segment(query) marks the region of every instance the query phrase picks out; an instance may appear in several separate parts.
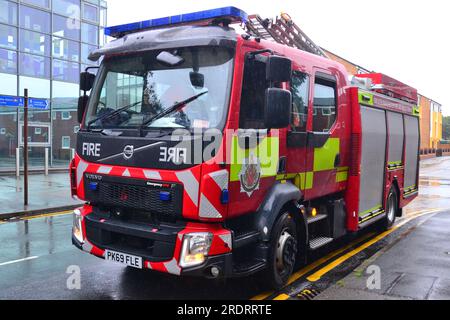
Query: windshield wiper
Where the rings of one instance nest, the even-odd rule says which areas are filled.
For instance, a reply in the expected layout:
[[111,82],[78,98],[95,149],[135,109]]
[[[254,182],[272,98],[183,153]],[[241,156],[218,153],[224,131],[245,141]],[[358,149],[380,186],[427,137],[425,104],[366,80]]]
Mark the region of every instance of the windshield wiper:
[[144,121],[140,128],[141,132],[144,128],[157,120],[162,118],[177,111],[186,105],[196,100],[202,96],[208,93],[208,91],[205,91],[201,93],[191,97],[183,101],[179,102],[159,113]]
[[92,120],[87,123],[87,129],[89,130],[91,125],[96,122],[98,121],[107,119],[116,115],[141,103],[141,101],[134,103],[120,108],[111,113],[106,114],[96,118]]

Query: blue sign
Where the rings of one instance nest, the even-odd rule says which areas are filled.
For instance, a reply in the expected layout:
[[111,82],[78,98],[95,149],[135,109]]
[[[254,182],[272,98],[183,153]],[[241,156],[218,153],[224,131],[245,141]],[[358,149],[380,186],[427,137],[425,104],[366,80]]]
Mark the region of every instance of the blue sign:
[[[0,96],[0,107],[24,107],[24,98],[22,97],[6,96]],[[45,110],[49,109],[49,102],[47,99],[43,99],[29,98],[28,103],[29,108],[40,109]]]
[[23,106],[24,102],[24,99],[19,97],[5,96],[0,96],[0,106],[3,107],[19,107]]
[[28,104],[30,108],[40,109],[47,110],[49,107],[49,103],[47,99],[41,99],[29,98],[29,104]]

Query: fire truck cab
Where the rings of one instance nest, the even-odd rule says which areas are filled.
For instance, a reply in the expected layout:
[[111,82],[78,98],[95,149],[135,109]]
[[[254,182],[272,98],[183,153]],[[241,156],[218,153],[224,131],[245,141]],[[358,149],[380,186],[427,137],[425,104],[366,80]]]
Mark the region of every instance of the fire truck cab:
[[[96,75],[82,72],[80,87],[84,94],[79,101],[79,118],[81,128],[77,135],[77,151],[70,168],[73,195],[87,202],[74,212],[72,242],[76,247],[100,258],[121,263],[133,268],[147,269],[183,276],[200,276],[210,278],[245,276],[262,271],[272,287],[280,287],[287,282],[296,265],[305,261],[308,252],[318,249],[337,239],[375,223],[388,229],[406,205],[418,195],[419,121],[416,108],[417,92],[395,80],[400,97],[385,95],[382,80],[357,78],[352,83],[342,64],[298,49],[237,32],[228,25],[248,21],[245,12],[233,7],[219,9],[140,22],[106,29],[106,34],[117,39],[90,54],[90,60],[103,59]],[[374,82],[379,90],[371,90]]]

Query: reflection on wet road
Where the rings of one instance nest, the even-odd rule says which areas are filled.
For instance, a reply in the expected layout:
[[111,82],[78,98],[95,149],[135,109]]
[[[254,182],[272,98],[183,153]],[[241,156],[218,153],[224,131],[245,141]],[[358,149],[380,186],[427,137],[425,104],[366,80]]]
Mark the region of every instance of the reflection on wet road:
[[[71,245],[71,235],[72,215],[60,215],[0,224],[0,299],[158,299],[247,299],[265,291],[257,276],[241,279],[235,279],[224,281],[212,281],[194,278],[182,278],[151,272],[125,268],[99,259],[81,252]],[[420,197],[405,210],[405,218],[399,219],[399,223],[417,213],[438,208],[450,208],[450,157],[424,161],[421,166]],[[79,266],[81,271],[81,290],[67,290],[67,281],[70,275],[66,273],[68,267],[74,265]],[[341,247],[350,246],[354,238],[340,244]],[[329,250],[328,254],[333,255],[332,250],[339,250],[339,245]],[[321,259],[317,258],[312,262],[318,265]],[[359,237],[371,236],[369,232]]]

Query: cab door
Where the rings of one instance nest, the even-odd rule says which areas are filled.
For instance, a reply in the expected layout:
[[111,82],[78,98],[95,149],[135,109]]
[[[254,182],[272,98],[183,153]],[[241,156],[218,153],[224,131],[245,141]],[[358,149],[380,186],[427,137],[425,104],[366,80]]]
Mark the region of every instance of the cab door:
[[284,130],[268,130],[265,126],[264,115],[265,97],[266,89],[272,85],[266,79],[267,67],[265,63],[256,59],[248,59],[244,52],[244,58],[242,84],[237,129],[230,141],[231,148],[230,157],[230,186],[229,219],[256,211],[264,200],[269,190],[275,182],[279,166],[280,156],[280,132]]
[[327,71],[319,69],[314,69],[314,80],[311,90],[312,99],[311,122],[308,133],[306,164],[307,172],[307,176],[304,194],[306,199],[311,199],[319,197],[339,191],[339,183],[348,176],[344,174],[345,168],[340,167],[342,158],[341,151],[341,137],[344,122],[339,119],[340,115],[338,112],[338,80],[336,76]]

